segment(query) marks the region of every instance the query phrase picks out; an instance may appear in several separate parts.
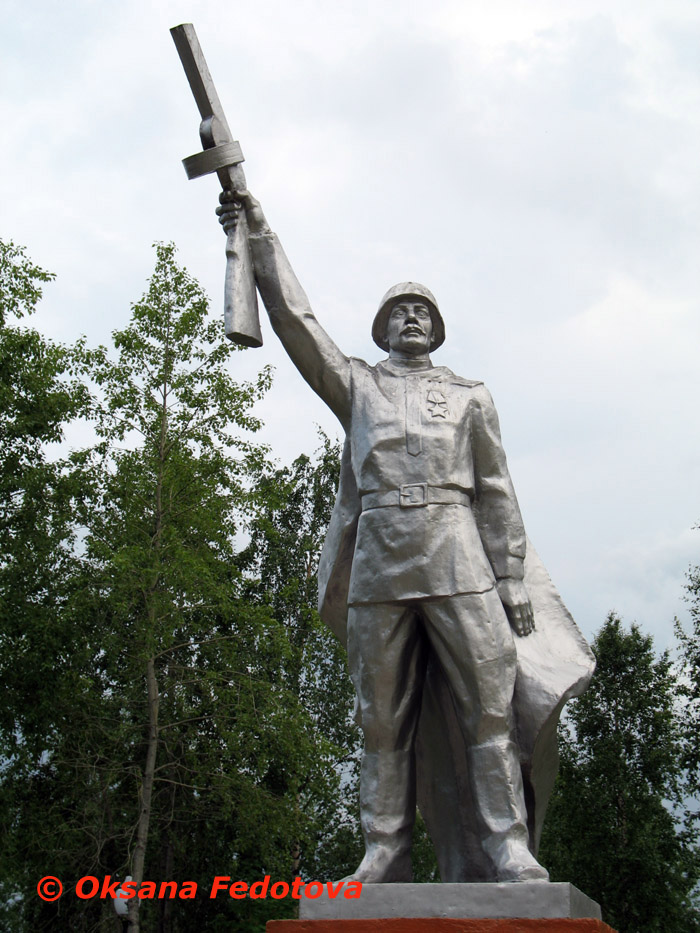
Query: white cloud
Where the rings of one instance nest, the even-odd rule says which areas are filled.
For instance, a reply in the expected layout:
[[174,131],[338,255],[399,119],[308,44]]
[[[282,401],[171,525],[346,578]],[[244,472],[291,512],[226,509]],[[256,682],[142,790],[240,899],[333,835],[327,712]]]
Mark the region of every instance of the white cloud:
[[[244,149],[249,185],[260,196],[324,325],[348,353],[378,359],[368,331],[379,297],[392,282],[414,277],[432,287],[445,314],[448,340],[435,360],[490,384],[501,414],[505,441],[532,538],[587,626],[596,627],[609,607],[654,627],[675,615],[685,566],[697,557],[697,538],[686,531],[700,516],[697,364],[700,231],[700,67],[696,54],[700,17],[694,0],[602,1],[502,0],[486,5],[458,1],[327,4],[321,0],[214,2],[73,2],[5,3],[0,82],[0,119],[12,139],[0,158],[1,233],[27,244],[35,260],[58,272],[36,321],[46,332],[68,339],[84,331],[94,343],[124,324],[152,266],[152,240],[175,239],[183,261],[219,303],[224,275],[223,239],[212,213],[218,194],[215,179],[187,182],[179,160],[198,149],[198,115],[167,29],[193,19],[229,120]],[[335,420],[307,390],[266,327],[264,350],[237,355],[234,365],[243,378],[268,361],[277,365],[277,384],[261,409],[268,423],[265,436],[286,459],[315,445],[315,421],[336,434]]]

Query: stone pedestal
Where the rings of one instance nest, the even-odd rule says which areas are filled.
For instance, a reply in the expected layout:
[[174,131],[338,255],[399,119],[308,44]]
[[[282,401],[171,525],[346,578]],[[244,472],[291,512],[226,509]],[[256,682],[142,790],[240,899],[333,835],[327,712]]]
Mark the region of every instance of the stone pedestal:
[[570,884],[565,883],[491,884],[373,884],[364,886],[359,898],[343,898],[342,889],[333,898],[326,891],[317,898],[302,897],[300,904],[300,920],[268,921],[266,933],[615,933],[601,919],[600,906]]
[[330,897],[326,889],[318,898],[301,897],[299,919],[310,920],[356,920],[388,918],[524,918],[588,918],[601,920],[600,906],[569,883],[445,883],[429,884],[393,883],[393,884],[364,884],[359,898],[345,898],[341,889],[335,897]]
[[479,919],[431,918],[379,919],[347,920],[288,920],[268,921],[266,928],[267,933],[616,933],[611,927],[599,920],[587,918],[572,919],[564,918],[534,919],[504,918]]

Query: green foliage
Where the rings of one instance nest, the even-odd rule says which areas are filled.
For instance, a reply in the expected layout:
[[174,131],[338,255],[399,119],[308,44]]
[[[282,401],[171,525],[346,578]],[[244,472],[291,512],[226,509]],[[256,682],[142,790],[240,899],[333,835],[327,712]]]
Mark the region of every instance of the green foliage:
[[593,643],[598,666],[590,689],[569,705],[568,717],[560,731],[560,770],[544,830],[540,854],[555,881],[570,881],[601,904],[604,919],[621,933],[684,933],[700,929],[700,918],[691,897],[698,875],[698,857],[676,814],[682,805],[683,787],[682,739],[677,710],[678,683],[667,653],[655,658],[651,636],[644,636],[634,624],[627,632],[619,619],[611,613]]
[[[73,503],[81,490],[72,464],[49,455],[50,446],[62,440],[68,422],[87,411],[88,394],[76,374],[81,348],[69,349],[51,342],[32,329],[11,320],[32,314],[41,295],[41,285],[54,277],[31,262],[22,248],[0,241],[0,681],[3,685],[0,709],[0,756],[3,782],[0,792],[0,822],[5,843],[0,849],[0,876],[5,880],[0,897],[0,917],[10,923],[22,906],[12,885],[24,871],[25,840],[20,833],[23,812],[31,828],[43,826],[42,813],[59,813],[62,804],[51,796],[45,784],[47,738],[61,728],[56,706],[61,693],[62,671],[73,650],[73,633],[62,612],[71,596],[71,578],[76,568],[76,532]],[[30,787],[22,781],[25,775],[34,777]]]
[[679,643],[680,665],[684,697],[683,718],[682,722],[684,743],[683,763],[687,771],[687,793],[693,802],[686,815],[688,827],[697,831],[700,821],[700,726],[700,566],[690,567],[687,577],[686,598],[690,613],[690,632],[686,632],[678,620],[676,622],[676,634]]
[[6,241],[0,240],[0,328],[5,326],[9,315],[18,319],[35,311],[42,294],[41,283],[49,282],[55,278],[53,274],[32,263],[26,254],[26,249],[15,244],[10,240]]
[[[251,409],[270,384],[269,371],[248,385],[232,381],[226,366],[237,350],[223,339],[222,325],[209,319],[206,296],[175,259],[173,246],[159,246],[154,274],[127,327],[114,333],[115,351],[56,348],[32,336],[41,352],[27,356],[23,381],[9,365],[2,369],[0,428],[17,439],[15,461],[3,461],[4,553],[0,570],[4,691],[0,720],[2,771],[0,810],[5,842],[0,858],[5,923],[18,930],[59,928],[83,931],[112,928],[111,903],[78,900],[72,889],[83,875],[198,881],[200,893],[194,901],[144,901],[131,929],[261,931],[267,918],[292,915],[297,902],[206,897],[213,877],[224,874],[238,880],[338,877],[348,862],[347,845],[357,843],[355,811],[344,804],[356,783],[357,731],[348,714],[351,693],[342,653],[314,612],[317,561],[337,482],[338,452],[327,440],[317,461],[303,456],[287,471],[269,466],[266,449],[249,438],[259,425]],[[46,445],[61,439],[66,421],[80,413],[93,419],[96,444],[52,463]],[[29,311],[38,299],[37,270],[15,250],[10,259],[34,288],[14,286],[3,307]],[[63,879],[67,894],[54,904],[36,898],[36,881],[49,871]],[[235,543],[247,532],[251,540],[241,555]]]
[[685,823],[687,831],[692,838],[697,838],[700,827],[700,566],[693,566],[688,571],[685,597],[690,610],[690,632],[686,632],[680,622],[676,620],[676,634],[679,645],[679,664],[683,688],[682,731],[684,744],[682,760],[686,771],[686,802]]
[[412,859],[413,877],[415,883],[438,883],[441,879],[434,846],[426,825],[419,810],[417,811],[412,840]]
[[65,465],[51,463],[46,455],[46,445],[61,441],[68,421],[85,411],[87,394],[81,383],[70,375],[75,363],[75,353],[44,338],[33,329],[11,323],[10,317],[20,318],[33,312],[41,295],[40,282],[50,281],[54,276],[31,263],[22,248],[0,240],[0,556],[0,567],[4,567],[24,549],[16,544],[20,540],[33,550],[39,542],[39,534],[57,533],[47,518],[59,519],[61,502],[46,502],[59,495]]
[[305,710],[310,714],[318,740],[317,752],[321,757],[319,776],[326,782],[322,792],[309,795],[309,787],[300,787],[299,807],[313,817],[304,837],[299,839],[300,869],[306,878],[340,879],[354,870],[363,852],[358,823],[359,730],[350,716],[355,695],[346,668],[346,653],[319,618],[316,609],[318,560],[337,491],[340,468],[339,447],[321,434],[322,444],[315,461],[303,454],[289,467],[263,472],[255,490],[258,507],[250,527],[250,544],[240,556],[240,565],[246,575],[246,595],[254,604],[266,607],[286,631],[290,649],[277,674],[290,695],[299,697]]

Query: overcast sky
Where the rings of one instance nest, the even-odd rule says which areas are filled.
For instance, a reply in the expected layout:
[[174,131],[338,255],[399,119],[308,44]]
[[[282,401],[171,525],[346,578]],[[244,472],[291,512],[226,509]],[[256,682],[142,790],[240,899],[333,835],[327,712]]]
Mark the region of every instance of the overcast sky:
[[[381,294],[396,281],[415,279],[432,288],[445,319],[448,339],[433,361],[488,384],[496,402],[509,463],[530,537],[585,634],[593,635],[611,608],[654,634],[659,648],[671,643],[673,616],[683,613],[684,574],[700,559],[700,435],[697,416],[700,394],[700,6],[696,0],[544,0],[328,2],[324,0],[25,2],[3,0],[0,99],[3,140],[0,177],[1,235],[26,245],[33,260],[58,273],[33,324],[52,337],[68,341],[84,333],[92,343],[108,342],[111,329],[124,326],[154,264],[153,241],[175,240],[181,261],[205,286],[218,313],[222,305],[225,241],[214,216],[219,186],[214,176],[188,183],[180,160],[200,149],[197,111],[168,30],[177,23],[193,21],[235,137],[241,141],[249,187],[262,202],[322,323],[345,352],[375,362],[383,356],[368,334]],[[266,362],[276,366],[275,385],[259,411],[266,422],[264,437],[283,461],[316,448],[316,424],[337,437],[341,429],[296,373],[263,320],[265,346],[234,357],[235,372],[247,378]]]

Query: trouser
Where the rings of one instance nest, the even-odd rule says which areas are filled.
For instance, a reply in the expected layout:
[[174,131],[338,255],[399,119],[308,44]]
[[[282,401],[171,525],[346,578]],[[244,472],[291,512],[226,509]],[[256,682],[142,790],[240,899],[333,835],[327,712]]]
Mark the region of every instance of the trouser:
[[508,837],[527,842],[525,802],[517,747],[515,743],[512,704],[516,672],[516,654],[511,629],[497,592],[493,589],[486,592],[413,602],[349,606],[348,623],[348,655],[350,672],[357,694],[365,741],[360,782],[361,821],[368,860],[380,850],[396,863],[401,879],[410,871],[410,842],[416,802],[414,745],[428,655],[433,652],[445,673],[469,755],[472,787],[487,851]]

